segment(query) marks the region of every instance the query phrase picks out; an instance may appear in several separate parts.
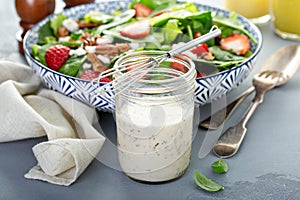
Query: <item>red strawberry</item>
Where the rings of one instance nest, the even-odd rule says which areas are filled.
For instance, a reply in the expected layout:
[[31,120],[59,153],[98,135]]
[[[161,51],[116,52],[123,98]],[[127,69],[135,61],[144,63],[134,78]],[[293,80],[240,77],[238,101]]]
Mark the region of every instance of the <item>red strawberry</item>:
[[111,82],[113,80],[109,77],[104,77],[100,79],[100,82]]
[[45,56],[46,64],[47,62],[48,67],[54,70],[58,70],[67,60],[69,58],[69,54],[70,50],[68,47],[61,45],[54,45],[47,49]]
[[247,53],[249,51],[250,47],[250,42],[247,36],[243,34],[238,34],[240,35],[233,35],[223,39],[220,41],[221,47],[221,49],[225,50],[230,51],[238,55],[243,55]]
[[178,70],[183,72],[187,72],[188,70],[184,65],[178,62],[171,62],[170,67],[176,70]]
[[203,72],[197,72],[197,74],[196,78],[200,78],[205,76],[207,75]]
[[207,52],[209,51],[208,48],[207,44],[203,43],[204,44],[201,44],[191,50],[191,52],[195,54],[199,57],[201,57],[203,52]]
[[[98,77],[100,73],[93,70],[85,70],[82,74],[80,78],[84,80],[92,81],[93,80],[97,78],[98,78]],[[109,82],[113,80],[109,77],[103,77],[105,78],[101,78],[100,81],[101,82]]]
[[142,4],[136,4],[134,7],[134,8],[136,12],[135,17],[145,17],[149,16],[152,12],[152,10],[148,7]]
[[142,38],[143,38],[149,35],[151,23],[147,20],[141,20],[143,21],[138,21],[131,23],[127,25],[126,25],[120,29],[120,33],[123,37],[124,36],[135,39]]

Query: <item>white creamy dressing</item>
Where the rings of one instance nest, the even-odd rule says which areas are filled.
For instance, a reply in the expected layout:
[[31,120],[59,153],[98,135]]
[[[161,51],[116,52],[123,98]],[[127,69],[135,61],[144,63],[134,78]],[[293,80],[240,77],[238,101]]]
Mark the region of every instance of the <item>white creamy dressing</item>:
[[137,104],[129,101],[124,103],[121,108],[117,108],[116,112],[119,156],[119,160],[122,168],[127,175],[135,179],[147,181],[164,181],[173,179],[183,174],[189,163],[191,151],[193,114],[194,112],[194,104],[190,105],[177,101],[161,105],[153,105],[153,101],[149,103],[145,102]]

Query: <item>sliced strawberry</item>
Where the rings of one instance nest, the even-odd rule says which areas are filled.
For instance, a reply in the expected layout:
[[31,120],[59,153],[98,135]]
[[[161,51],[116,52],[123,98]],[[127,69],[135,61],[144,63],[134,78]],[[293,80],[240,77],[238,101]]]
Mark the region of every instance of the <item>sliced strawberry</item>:
[[203,52],[208,52],[208,50],[209,52],[208,47],[206,43],[202,43],[204,44],[201,44],[191,50],[190,51],[195,54],[199,57],[202,57]]
[[141,20],[143,21],[138,21],[131,23],[127,25],[126,25],[120,29],[120,34],[123,36],[135,39],[142,38],[143,38],[149,35],[150,29],[151,24],[150,24],[149,20]]
[[54,70],[58,70],[67,60],[69,57],[70,48],[62,45],[54,45],[47,49],[45,56],[45,60],[48,67]]
[[[93,80],[97,78],[98,78],[98,77],[100,73],[93,70],[85,70],[82,74],[80,78],[84,80],[92,81]],[[113,80],[109,77],[103,77],[105,78],[101,78],[100,81],[101,82],[110,82]]]
[[145,17],[149,16],[152,12],[152,10],[148,7],[142,4],[136,4],[134,7],[134,8],[136,12],[135,17]]
[[170,67],[179,71],[186,72],[189,70],[182,64],[178,62],[171,62]]
[[112,80],[112,78],[108,77],[104,77],[100,79],[100,82],[111,82]]
[[85,70],[82,74],[80,78],[84,80],[88,80],[90,81],[95,79],[98,78],[98,77],[100,73],[93,70]]
[[205,76],[207,75],[203,72],[197,72],[196,78],[200,78]]
[[240,35],[233,35],[223,39],[220,42],[221,45],[221,49],[225,50],[230,51],[238,55],[243,55],[245,54],[249,51],[250,47],[250,42],[248,37],[247,36],[243,34],[238,34]]

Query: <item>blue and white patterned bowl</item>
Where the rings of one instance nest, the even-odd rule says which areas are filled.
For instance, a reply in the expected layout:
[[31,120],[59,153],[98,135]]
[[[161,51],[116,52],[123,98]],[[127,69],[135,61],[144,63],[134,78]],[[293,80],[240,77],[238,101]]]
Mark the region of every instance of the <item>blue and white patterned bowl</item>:
[[[95,95],[97,89],[95,85],[98,87],[107,83],[93,84],[89,81],[82,80],[78,78],[68,76],[52,70],[35,60],[30,54],[32,45],[37,43],[38,37],[38,29],[49,20],[56,15],[51,15],[35,25],[32,29],[28,31],[24,39],[24,44],[25,56],[29,64],[33,69],[35,73],[39,75],[44,85],[49,88],[81,101],[98,109],[98,110],[112,112],[114,111],[114,102],[113,93],[110,91],[106,91],[105,94],[99,95]],[[262,45],[262,37],[258,28],[248,20],[241,16],[237,17],[245,24],[247,31],[259,42],[256,44],[251,44],[251,48],[253,55],[247,59],[241,64],[228,70],[200,78],[197,78],[197,88],[195,92],[196,99],[196,103],[203,105],[224,95],[232,89],[236,87],[248,76],[252,69],[257,56],[261,49]],[[79,18],[88,12],[94,10],[109,13],[121,7],[125,11],[129,2],[130,1],[104,1],[106,2],[88,4],[77,6],[63,11],[63,14],[69,17],[75,18]],[[197,4],[199,10],[211,10],[213,15],[225,16],[228,17],[231,12],[210,6]]]

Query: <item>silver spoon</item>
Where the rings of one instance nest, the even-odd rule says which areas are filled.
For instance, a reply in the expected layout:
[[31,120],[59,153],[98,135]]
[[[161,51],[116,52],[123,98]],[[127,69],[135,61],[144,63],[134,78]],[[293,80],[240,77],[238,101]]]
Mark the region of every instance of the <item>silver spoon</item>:
[[[288,67],[288,65],[294,65],[293,62],[297,62],[297,57],[299,50],[299,46],[295,45],[289,45],[291,46],[286,46],[282,48],[275,52],[273,56],[277,58],[277,60],[270,60],[275,58],[269,58],[266,63],[263,64],[260,70],[260,73],[266,71],[281,71],[286,74],[291,78],[298,69],[299,65],[294,64],[296,66],[292,67]],[[236,100],[229,104],[225,107],[207,118],[201,122],[200,122],[199,126],[206,129],[215,130],[217,129],[227,121],[232,114],[247,97],[255,90],[254,85],[242,93]],[[287,80],[281,79],[275,85],[278,86],[285,84]],[[286,71],[290,68],[291,68],[291,71]]]
[[246,125],[248,121],[256,109],[263,101],[264,94],[269,90],[276,86],[285,84],[295,73],[299,67],[300,63],[300,46],[296,45],[291,45],[278,49],[263,65],[264,70],[259,72],[253,79],[253,85],[255,89],[256,94],[251,104],[243,117],[240,122],[226,130],[216,143],[213,148],[213,152],[218,156],[225,158],[231,157],[236,154],[240,146],[247,131]]

